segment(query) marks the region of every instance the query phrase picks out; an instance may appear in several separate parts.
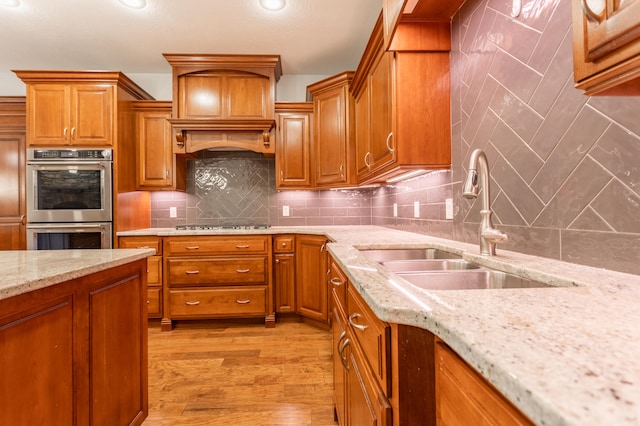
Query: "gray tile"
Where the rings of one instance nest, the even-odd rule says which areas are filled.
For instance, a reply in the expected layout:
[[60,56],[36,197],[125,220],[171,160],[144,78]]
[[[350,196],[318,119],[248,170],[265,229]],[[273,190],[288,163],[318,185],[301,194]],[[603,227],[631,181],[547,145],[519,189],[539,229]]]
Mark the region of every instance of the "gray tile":
[[610,175],[589,157],[586,157],[578,166],[575,170],[567,179],[533,224],[534,226],[560,228],[565,228],[571,224],[584,209],[588,206],[590,201],[608,184],[611,179]]
[[594,96],[588,98],[589,105],[601,112],[617,123],[634,133],[636,136],[640,136],[640,121],[638,118],[638,111],[640,111],[640,96],[634,97],[625,97],[615,96],[611,97],[603,96]]
[[493,145],[500,153],[514,168],[526,182],[530,182],[544,163],[529,147],[524,141],[502,122],[499,121],[490,139]]
[[537,72],[522,62],[517,60],[512,56],[503,51],[497,51],[489,70],[490,75],[503,86],[523,101],[528,102],[542,78],[541,74]]
[[640,194],[640,160],[640,138],[630,133],[616,124],[612,124],[606,131],[592,150],[590,154],[595,160],[632,189],[638,194]]
[[611,232],[598,232],[562,230],[562,260],[569,262],[636,274],[640,274],[640,235],[615,233]]
[[463,120],[463,128],[462,137],[468,142],[474,141],[476,135],[481,126],[486,119],[490,121],[491,117],[487,117],[487,110],[496,90],[498,89],[499,85],[493,78],[487,78],[478,95],[476,103],[474,98],[474,104],[470,105],[471,110],[467,110],[469,117],[467,120]]
[[606,231],[610,232],[614,230],[599,216],[595,213],[591,207],[587,207],[576,219],[567,229],[579,230],[583,230]]
[[531,187],[545,203],[549,201],[564,182],[582,160],[609,124],[606,119],[589,107],[585,107],[580,112],[571,126],[559,142],[538,174],[531,183]]
[[499,116],[501,120],[525,141],[530,141],[544,119],[519,98],[502,86],[498,86],[489,105],[493,112]]
[[516,21],[505,15],[497,14],[490,32],[488,36],[488,40],[517,59],[525,63],[528,61],[540,38],[541,33]]
[[618,232],[635,233],[640,234],[640,196],[632,191],[615,179],[591,202],[591,207],[610,225]]
[[560,44],[567,34],[571,34],[571,3],[566,1],[554,0],[552,1],[542,1],[528,2],[526,15],[536,17],[536,24],[530,26],[539,30],[544,30],[536,47],[528,62],[529,66],[542,73],[546,73],[549,65],[553,59],[559,55],[563,55],[570,60],[572,59],[572,51],[565,52],[562,47],[558,50]]
[[544,228],[521,226],[501,226],[501,230],[508,235],[508,241],[500,245],[498,250],[501,248],[532,255],[555,259],[560,259],[560,230],[552,228]]
[[523,226],[528,225],[523,218],[506,196],[501,191],[492,203],[492,209],[494,213],[494,223]]

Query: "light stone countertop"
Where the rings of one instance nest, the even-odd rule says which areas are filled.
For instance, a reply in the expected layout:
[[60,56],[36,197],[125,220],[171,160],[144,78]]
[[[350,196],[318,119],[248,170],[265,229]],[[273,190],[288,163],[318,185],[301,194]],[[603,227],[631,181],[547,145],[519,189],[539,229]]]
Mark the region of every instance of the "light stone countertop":
[[155,253],[154,249],[130,249],[96,250],[89,249],[85,250],[38,250],[0,251],[0,300],[67,281],[145,258]]
[[[122,233],[118,235],[186,235],[314,233],[327,235],[333,241],[327,248],[356,288],[381,320],[428,329],[442,339],[538,425],[640,425],[640,276],[615,272],[501,250],[496,257],[480,257],[478,246],[407,232],[372,226],[332,226],[328,227],[273,227],[266,230],[242,231],[177,231],[170,229],[151,229]],[[363,255],[358,249],[393,248],[428,248],[448,250],[479,264],[552,284],[558,288],[429,291],[417,288]]]

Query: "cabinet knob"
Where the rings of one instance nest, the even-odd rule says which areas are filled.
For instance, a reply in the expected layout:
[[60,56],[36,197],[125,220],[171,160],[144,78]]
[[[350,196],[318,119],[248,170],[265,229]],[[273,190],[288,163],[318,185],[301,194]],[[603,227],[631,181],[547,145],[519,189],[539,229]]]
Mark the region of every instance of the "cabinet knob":
[[281,262],[280,261],[279,259],[275,259],[275,263],[277,264]]

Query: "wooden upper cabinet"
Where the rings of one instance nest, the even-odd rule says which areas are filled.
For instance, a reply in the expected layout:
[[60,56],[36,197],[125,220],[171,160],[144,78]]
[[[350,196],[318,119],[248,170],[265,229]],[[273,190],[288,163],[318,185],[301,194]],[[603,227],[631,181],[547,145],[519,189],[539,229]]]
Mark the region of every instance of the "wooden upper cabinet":
[[[406,38],[403,43],[405,50],[389,51],[384,50],[382,22],[379,18],[354,78],[351,90],[355,98],[356,154],[357,180],[359,184],[382,182],[405,173],[448,168],[451,162],[449,64],[450,34],[444,30],[441,22],[425,22],[403,34]],[[415,49],[411,49],[411,38],[415,38]]]
[[152,98],[148,94],[122,73],[115,71],[14,71],[27,86],[27,145],[32,147],[45,146],[74,146],[97,147],[114,146],[117,133],[116,112],[119,107],[118,101]]
[[192,153],[204,149],[227,148],[247,149],[269,155],[275,154],[275,100],[276,84],[282,73],[279,55],[164,54],[165,57],[172,67],[173,85],[173,106],[171,123],[176,143],[173,152]]
[[27,98],[28,112],[28,145],[33,146],[60,146],[71,145],[94,146],[107,146],[112,145],[113,126],[114,115],[113,108],[113,99],[114,95],[113,86],[95,84],[33,84],[28,86]]
[[353,72],[349,71],[328,78],[308,86],[307,90],[313,98],[314,112],[313,153],[312,157],[315,168],[315,187],[337,187],[354,185],[353,160],[352,147],[355,133],[354,120],[354,100],[349,91],[349,86],[353,77]]
[[577,88],[584,90],[586,95],[640,95],[640,0],[613,1],[599,0],[573,0],[573,35],[574,57],[574,76]]
[[266,119],[273,118],[273,101],[270,94],[270,77],[246,72],[222,71],[220,72],[206,72],[182,75],[178,79],[178,117],[189,119]]
[[276,164],[276,189],[312,189],[311,164],[311,129],[313,114],[313,106],[312,102],[296,103],[276,103],[277,129],[276,154],[275,160]]

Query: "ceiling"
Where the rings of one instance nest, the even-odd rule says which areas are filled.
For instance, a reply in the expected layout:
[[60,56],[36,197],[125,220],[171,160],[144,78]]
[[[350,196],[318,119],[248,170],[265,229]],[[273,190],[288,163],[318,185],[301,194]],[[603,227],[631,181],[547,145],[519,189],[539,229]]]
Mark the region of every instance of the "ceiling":
[[261,9],[258,0],[148,0],[145,9],[128,9],[116,0],[20,0],[21,7],[0,7],[0,73],[19,69],[118,70],[127,73],[171,73],[171,68],[161,53],[281,54],[283,74],[301,74],[330,75],[356,68],[382,6],[382,0],[288,0],[284,10],[272,12]]

